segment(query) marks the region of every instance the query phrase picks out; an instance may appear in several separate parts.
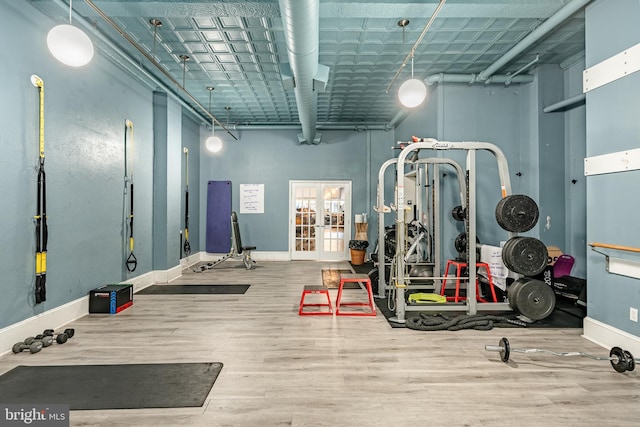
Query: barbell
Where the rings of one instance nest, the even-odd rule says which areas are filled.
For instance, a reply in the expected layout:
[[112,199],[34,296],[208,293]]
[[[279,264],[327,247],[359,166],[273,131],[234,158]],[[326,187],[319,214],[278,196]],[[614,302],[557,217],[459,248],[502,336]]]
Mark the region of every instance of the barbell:
[[511,347],[508,339],[504,337],[500,340],[498,345],[485,345],[485,350],[487,351],[500,353],[501,362],[508,362],[512,352],[528,354],[535,353],[545,353],[562,357],[584,357],[596,360],[608,360],[615,371],[621,373],[628,371],[633,371],[635,368],[635,362],[640,362],[640,359],[636,358],[628,351],[616,346],[610,349],[609,356],[597,356],[583,352],[558,352],[550,350],[533,348],[529,349],[520,349]]

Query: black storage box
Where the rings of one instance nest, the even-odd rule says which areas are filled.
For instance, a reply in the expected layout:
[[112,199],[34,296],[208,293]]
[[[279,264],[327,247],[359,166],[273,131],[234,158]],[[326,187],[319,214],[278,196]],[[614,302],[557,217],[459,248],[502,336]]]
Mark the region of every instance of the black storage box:
[[127,308],[133,304],[133,284],[127,284],[117,285],[115,284],[110,284],[91,290],[89,296],[89,313],[108,313],[113,314],[118,313]]

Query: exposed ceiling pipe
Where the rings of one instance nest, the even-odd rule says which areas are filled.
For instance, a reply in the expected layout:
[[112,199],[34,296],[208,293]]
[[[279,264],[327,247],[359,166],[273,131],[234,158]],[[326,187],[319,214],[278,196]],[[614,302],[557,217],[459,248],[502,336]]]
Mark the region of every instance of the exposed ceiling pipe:
[[565,111],[572,108],[576,107],[585,103],[586,99],[586,93],[582,93],[577,95],[563,100],[543,108],[543,113],[550,113],[560,111]]
[[409,113],[409,111],[405,110],[400,110],[385,126],[385,130],[392,130],[407,117]]
[[[127,67],[132,66],[139,72],[145,76],[157,87],[172,95],[181,105],[205,122],[209,122],[209,118],[204,115],[195,109],[161,81],[152,74],[145,68],[140,65],[138,60],[132,58],[94,27],[96,26],[73,10],[73,17],[74,21],[78,22],[88,31],[101,40],[101,45],[98,45],[113,61],[130,73],[135,77],[153,89],[153,86],[149,85],[141,76]],[[52,0],[52,2],[68,12],[69,6],[61,0]],[[124,58],[128,65],[123,63],[111,53],[101,46],[107,46],[118,54],[120,58]]]
[[477,84],[510,84],[529,83],[533,82],[534,78],[533,76],[527,74],[514,76],[508,75],[494,75],[484,81],[480,80],[478,74],[453,74],[440,73],[429,76],[425,81],[429,86],[438,83],[454,83]]
[[571,16],[588,4],[592,0],[572,0],[544,22],[537,28],[529,34],[495,62],[479,74],[478,78],[483,81],[488,79],[497,71],[510,62],[540,39],[546,35]]
[[[160,71],[186,95],[202,112],[197,115],[210,117],[205,121],[212,120],[222,128],[233,138],[237,141],[237,137],[227,129],[194,97],[150,55],[141,47],[100,9],[90,0],[85,0],[86,3],[113,28],[120,34],[135,48],[142,54]],[[74,18],[111,48],[120,54],[138,69],[151,78],[157,83],[160,88],[173,95],[179,100],[181,104],[186,105],[193,111],[195,110],[186,101],[140,65],[124,51],[100,32],[96,29],[95,25],[87,20],[73,10]],[[66,10],[69,6],[60,0],[52,0],[55,4]]]
[[[322,130],[341,130],[354,131],[358,132],[372,130],[381,130],[386,131],[390,130],[387,123],[383,125],[377,124],[374,125],[370,124],[317,124],[315,129]],[[234,130],[300,130],[300,125],[296,124],[276,124],[272,125],[266,124],[254,124],[256,125],[248,124],[240,124],[236,125],[229,125]]]
[[287,49],[289,63],[293,76],[293,81],[297,108],[302,131],[298,136],[300,143],[311,143],[316,144],[320,143],[321,135],[316,132],[317,108],[317,94],[315,82],[319,72],[319,0],[279,0],[279,3]]

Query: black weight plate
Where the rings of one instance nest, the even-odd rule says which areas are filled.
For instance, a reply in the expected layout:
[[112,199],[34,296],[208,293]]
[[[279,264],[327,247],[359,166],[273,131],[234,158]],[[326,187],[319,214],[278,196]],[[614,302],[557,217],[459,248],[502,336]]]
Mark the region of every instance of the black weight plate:
[[466,218],[466,209],[462,208],[462,206],[458,205],[453,208],[451,212],[452,218],[457,221],[464,221]]
[[504,197],[500,200],[496,207],[495,214],[496,219],[499,225],[504,229],[511,232],[525,232],[531,230],[537,224],[539,217],[539,212],[538,207],[535,201],[526,195],[512,195]]
[[617,372],[622,373],[628,370],[629,366],[623,350],[619,347],[613,347],[610,351],[609,356],[618,360],[610,360],[611,365]]
[[547,265],[548,257],[548,252],[546,247],[542,241],[532,237],[524,237],[521,236],[510,239],[503,249],[502,256],[503,261],[509,270],[528,276],[535,276],[543,272]]
[[456,238],[454,242],[454,246],[457,252],[460,253],[464,253],[466,252],[467,244],[467,236],[465,232],[459,234]]
[[554,310],[556,301],[555,294],[551,287],[540,280],[534,279],[530,279],[522,285],[517,294],[517,297],[515,302],[518,310],[521,314],[534,321],[544,319],[550,315]]
[[516,271],[513,269],[513,265],[511,262],[513,256],[510,255],[512,250],[511,248],[515,242],[516,242],[522,237],[515,237],[513,238],[508,240],[504,245],[502,249],[502,258],[503,262],[507,268],[511,271]]
[[[467,251],[467,236],[466,232],[463,232],[458,235],[454,241],[454,246],[456,250],[460,253],[466,253]],[[480,242],[479,238],[476,235],[476,243],[479,244]]]
[[629,351],[625,350],[623,350],[623,353],[626,358],[626,360],[628,364],[627,370],[629,371],[633,371],[635,368],[635,360],[633,356]]
[[504,337],[499,341],[499,346],[503,348],[503,351],[500,352],[501,360],[506,363],[509,359],[510,355],[510,345],[509,340],[505,337]]
[[509,287],[507,291],[507,295],[509,304],[512,309],[517,309],[516,302],[518,294],[523,284],[530,280],[526,278],[521,278],[514,281]]

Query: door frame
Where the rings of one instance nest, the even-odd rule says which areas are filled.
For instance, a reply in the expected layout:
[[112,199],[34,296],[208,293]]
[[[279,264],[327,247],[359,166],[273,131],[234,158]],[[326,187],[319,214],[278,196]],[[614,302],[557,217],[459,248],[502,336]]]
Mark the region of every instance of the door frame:
[[[352,216],[352,180],[289,180],[289,211],[288,244],[289,260],[337,261],[350,259],[348,255],[349,251],[348,244],[352,230],[351,216]],[[345,199],[344,232],[344,249],[338,258],[324,259],[322,256],[324,252],[319,242],[322,241],[316,233],[316,247],[321,249],[316,251],[308,251],[308,255],[314,254],[316,255],[302,258],[298,257],[293,258],[294,252],[300,251],[294,251],[295,245],[296,227],[295,208],[295,195],[293,189],[295,185],[318,186],[322,188],[327,185],[343,185],[346,189]],[[322,206],[323,211],[325,206]]]

